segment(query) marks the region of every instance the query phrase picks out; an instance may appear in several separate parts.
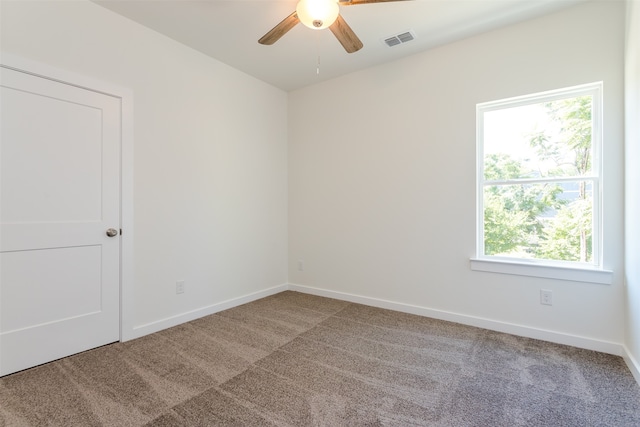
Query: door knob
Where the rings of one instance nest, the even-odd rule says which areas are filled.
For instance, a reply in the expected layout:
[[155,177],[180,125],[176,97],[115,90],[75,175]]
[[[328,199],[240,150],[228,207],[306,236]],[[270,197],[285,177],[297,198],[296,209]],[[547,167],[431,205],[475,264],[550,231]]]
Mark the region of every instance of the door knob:
[[109,228],[106,232],[106,235],[109,237],[114,237],[118,235],[118,230],[117,230],[113,228]]

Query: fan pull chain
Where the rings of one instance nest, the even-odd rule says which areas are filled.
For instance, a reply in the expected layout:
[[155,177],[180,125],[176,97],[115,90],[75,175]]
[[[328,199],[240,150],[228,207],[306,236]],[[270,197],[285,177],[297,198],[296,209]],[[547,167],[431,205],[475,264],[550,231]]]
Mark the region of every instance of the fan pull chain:
[[316,31],[315,41],[316,45],[317,57],[317,62],[316,75],[319,76],[320,72],[320,42],[319,44],[320,31]]

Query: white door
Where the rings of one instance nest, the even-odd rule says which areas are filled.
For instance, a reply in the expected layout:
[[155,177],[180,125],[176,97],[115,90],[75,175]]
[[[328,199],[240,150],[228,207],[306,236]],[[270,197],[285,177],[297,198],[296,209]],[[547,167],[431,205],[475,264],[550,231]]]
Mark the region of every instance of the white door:
[[92,348],[119,340],[120,229],[120,99],[111,96],[18,71],[0,67],[0,375],[5,375]]

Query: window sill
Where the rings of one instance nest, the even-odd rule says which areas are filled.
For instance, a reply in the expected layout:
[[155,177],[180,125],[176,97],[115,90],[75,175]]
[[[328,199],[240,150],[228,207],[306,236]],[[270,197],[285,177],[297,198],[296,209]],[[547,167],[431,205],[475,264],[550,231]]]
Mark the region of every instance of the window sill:
[[592,283],[611,285],[613,281],[613,272],[611,271],[594,268],[584,267],[571,267],[537,264],[513,261],[480,259],[474,258],[470,260],[471,266],[471,270],[525,276]]

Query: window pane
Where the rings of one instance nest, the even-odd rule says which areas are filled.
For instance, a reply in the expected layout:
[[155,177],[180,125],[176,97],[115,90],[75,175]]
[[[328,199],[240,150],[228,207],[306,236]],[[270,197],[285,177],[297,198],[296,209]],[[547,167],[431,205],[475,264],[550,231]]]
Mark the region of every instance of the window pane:
[[592,96],[582,96],[553,101],[484,112],[484,176],[486,180],[503,180],[521,178],[556,177],[565,177],[591,175],[592,165]]
[[571,181],[558,183],[505,185],[493,185],[484,187],[484,245],[485,255],[564,261],[592,262],[592,221],[593,187],[591,181]]

